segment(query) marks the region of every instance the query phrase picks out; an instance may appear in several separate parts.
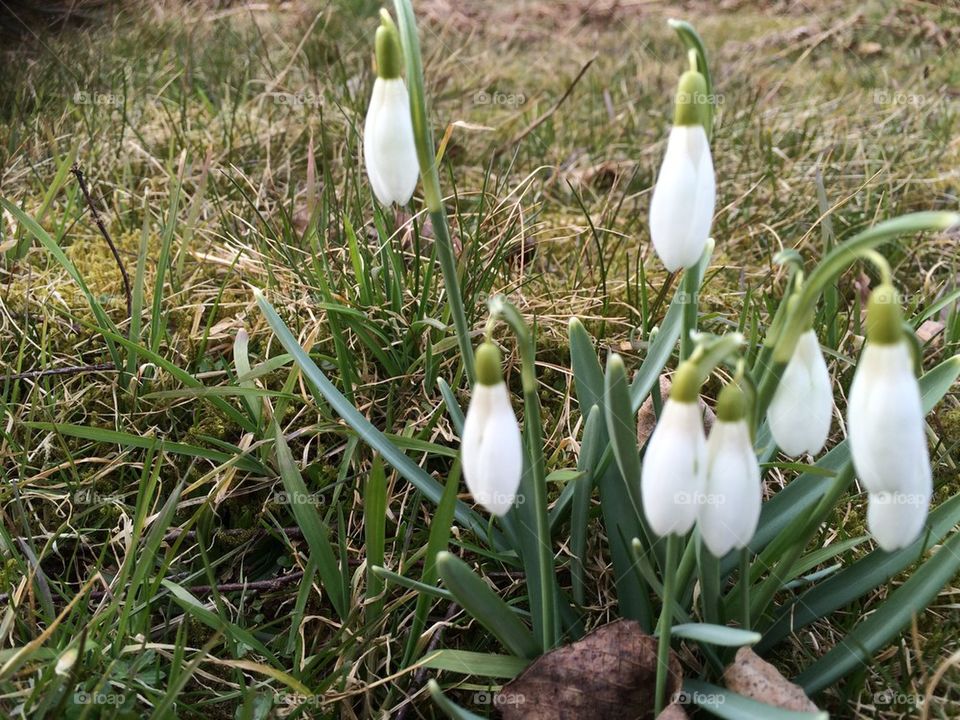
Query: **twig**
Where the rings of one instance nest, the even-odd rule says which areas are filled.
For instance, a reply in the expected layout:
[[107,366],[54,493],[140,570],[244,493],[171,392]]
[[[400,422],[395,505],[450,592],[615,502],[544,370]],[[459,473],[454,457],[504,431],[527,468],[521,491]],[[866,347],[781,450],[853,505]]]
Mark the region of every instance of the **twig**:
[[596,54],[583,65],[578,73],[559,100],[548,110],[510,140],[495,150],[494,155],[497,156],[506,150],[516,145],[552,116],[568,98],[575,87],[598,56]]
[[113,255],[121,273],[125,292],[128,319],[132,317],[132,295],[129,277],[117,248],[111,238],[108,231],[97,210],[94,202],[89,192],[82,170],[79,165],[74,164],[70,172],[75,176],[89,208],[92,216],[100,232],[106,241]]
[[16,374],[0,376],[0,383],[12,381],[35,379],[42,377],[59,375],[76,374],[88,372],[109,371],[117,370],[114,363],[101,363],[78,366],[70,366],[57,368],[38,370],[34,370]]

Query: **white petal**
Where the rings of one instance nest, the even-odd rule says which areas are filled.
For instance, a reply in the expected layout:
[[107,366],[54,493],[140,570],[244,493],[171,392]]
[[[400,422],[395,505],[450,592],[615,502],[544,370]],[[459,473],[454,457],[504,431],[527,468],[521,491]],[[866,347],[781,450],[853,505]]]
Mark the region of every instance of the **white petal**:
[[889,345],[868,343],[863,352],[851,386],[848,407],[848,428],[852,459],[858,476],[869,493],[900,492],[907,486],[917,484],[919,476],[930,472],[919,386],[913,372],[912,356],[905,342]]
[[387,205],[394,202],[402,205],[408,202],[415,189],[419,172],[407,91],[402,78],[388,79],[376,78],[364,127],[364,158],[368,176],[374,193],[382,204]]
[[890,552],[906,547],[919,536],[924,527],[932,492],[932,478],[929,472],[929,465],[927,462],[917,475],[917,486],[906,488],[900,492],[869,493],[868,502],[867,525],[881,549]]
[[762,498],[759,466],[751,441],[748,427],[744,421],[729,422],[718,420],[713,426],[707,445],[707,476],[703,500],[698,505],[700,535],[714,557],[722,557],[732,550],[745,547],[753,537],[759,520]]
[[644,513],[653,532],[660,537],[669,534],[685,535],[692,527],[697,517],[697,499],[703,493],[706,465],[706,443],[700,410],[697,403],[683,403],[668,399],[664,406],[660,419],[649,441],[641,471],[641,494]]
[[475,385],[465,421],[461,447],[463,474],[468,488],[474,499],[492,514],[501,516],[507,513],[514,504],[522,473],[522,440],[519,426],[511,405],[508,391],[504,382],[493,386]]
[[768,410],[767,417],[774,440],[784,453],[792,457],[808,452],[815,455],[821,451],[829,434],[833,405],[832,387],[828,369],[814,331],[810,330],[801,335],[794,353],[786,367]]
[[708,140],[702,126],[673,126],[651,200],[649,224],[652,241],[659,257],[668,271],[691,267],[699,261],[710,233],[715,201],[715,178]]

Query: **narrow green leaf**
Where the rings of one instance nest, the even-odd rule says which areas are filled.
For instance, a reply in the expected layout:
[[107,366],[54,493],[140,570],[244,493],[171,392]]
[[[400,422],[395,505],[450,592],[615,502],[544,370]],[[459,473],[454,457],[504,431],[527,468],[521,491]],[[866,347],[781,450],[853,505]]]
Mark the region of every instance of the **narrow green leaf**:
[[742,629],[707,623],[688,623],[673,626],[671,633],[673,637],[678,637],[702,643],[726,647],[739,647],[753,645],[760,641],[762,636],[758,633]]
[[529,664],[529,660],[512,656],[489,653],[484,653],[460,650],[442,649],[432,653],[421,661],[420,666],[432,669],[449,671],[465,675],[511,679],[521,673]]
[[823,711],[807,712],[785,710],[750,699],[723,688],[694,679],[685,679],[683,685],[683,699],[693,703],[719,717],[731,720],[829,720],[829,714]]
[[460,559],[451,553],[444,551],[437,555],[437,568],[445,584],[460,605],[495,637],[513,654],[522,658],[533,658],[539,654],[539,648],[531,632],[516,615],[512,609],[478,576]]
[[447,716],[453,720],[485,720],[481,717],[460,707],[447,698],[438,684],[435,680],[431,679],[428,683],[428,688],[433,700]]
[[809,695],[818,692],[856,669],[870,665],[873,654],[885,646],[910,623],[914,615],[922,613],[942,589],[960,569],[960,532],[954,534],[894,592],[873,612],[860,622],[827,653],[800,674],[795,680]]
[[339,565],[331,544],[329,528],[323,521],[315,505],[309,501],[310,495],[292,456],[279,425],[274,420],[273,425],[276,456],[282,482],[288,497],[291,510],[298,525],[303,532],[311,556],[316,562],[324,587],[333,606],[340,618],[346,617],[348,601],[347,588],[343,585]]
[[[358,434],[364,441],[378,452],[385,460],[435,504],[439,502],[443,492],[442,486],[394,445],[358,411],[347,400],[329,380],[299,344],[286,325],[263,295],[256,292],[257,303],[283,347],[293,356],[305,376],[333,408]],[[457,501],[456,518],[462,524],[469,527],[480,536],[487,536],[487,522],[462,502]]]

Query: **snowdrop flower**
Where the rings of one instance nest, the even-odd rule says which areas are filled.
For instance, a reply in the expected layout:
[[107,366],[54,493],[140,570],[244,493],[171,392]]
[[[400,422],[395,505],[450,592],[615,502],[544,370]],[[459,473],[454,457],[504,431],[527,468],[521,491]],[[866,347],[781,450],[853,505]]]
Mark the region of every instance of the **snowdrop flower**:
[[848,409],[849,440],[855,469],[869,496],[868,526],[881,548],[890,551],[902,548],[914,541],[923,528],[932,492],[932,478],[919,385],[915,377],[912,352],[904,336],[901,313],[894,288],[885,283],[872,292],[868,305],[867,318],[867,340],[851,386]]
[[703,501],[698,504],[698,519],[701,538],[713,556],[721,558],[733,549],[742,549],[750,542],[756,530],[760,515],[762,495],[759,464],[754,450],[748,420],[748,404],[742,390],[732,382],[722,390],[717,403],[717,419],[713,426],[707,443],[706,482]]
[[833,398],[830,375],[815,332],[811,329],[802,334],[786,367],[767,412],[767,417],[773,438],[782,451],[790,457],[796,457],[806,452],[816,456],[823,448],[829,434],[833,405]]
[[374,85],[364,129],[364,159],[369,180],[377,199],[384,205],[395,203],[403,205],[409,201],[415,189],[419,172],[407,89],[400,75],[403,58],[398,32],[388,12],[381,10],[381,24],[376,33],[377,78]]
[[485,341],[476,351],[476,370],[477,380],[466,416],[461,446],[463,473],[468,489],[477,502],[494,515],[503,516],[512,508],[519,487],[523,462],[521,432],[512,408],[508,390],[502,378],[499,352],[495,345]]
[[700,73],[690,70],[681,75],[677,96],[674,125],[670,133],[666,151],[652,196],[649,221],[651,237],[655,250],[668,271],[693,267],[702,256],[710,231],[715,206],[715,178],[709,142],[704,125],[709,101],[705,79]]
[[706,441],[699,404],[699,390],[700,384],[697,367],[688,361],[680,365],[675,375],[669,398],[665,403],[657,425],[648,443],[641,471],[641,495],[644,513],[651,529],[658,537],[670,534],[684,535],[691,529],[697,518],[697,504],[703,497],[706,466]]

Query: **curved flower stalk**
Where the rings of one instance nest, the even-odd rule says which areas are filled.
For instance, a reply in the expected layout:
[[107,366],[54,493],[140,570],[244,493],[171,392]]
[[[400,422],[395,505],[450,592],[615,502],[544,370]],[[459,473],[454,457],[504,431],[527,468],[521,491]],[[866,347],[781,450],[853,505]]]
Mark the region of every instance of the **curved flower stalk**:
[[816,455],[823,449],[829,434],[833,407],[833,393],[828,369],[815,332],[811,328],[801,335],[791,358],[784,371],[767,412],[767,417],[773,438],[782,451],[790,457],[796,457],[804,453]]
[[480,345],[476,354],[477,380],[466,416],[461,446],[463,473],[468,489],[477,502],[494,515],[503,516],[512,508],[520,484],[523,460],[522,440],[519,425],[512,408],[508,390],[502,378],[499,351],[493,343],[488,341]]
[[701,257],[710,233],[715,203],[715,177],[706,125],[709,121],[709,101],[707,85],[703,75],[694,68],[681,75],[677,94],[674,124],[669,136],[667,147],[651,200],[649,226],[654,248],[668,271],[694,267]]
[[706,546],[714,557],[721,558],[732,550],[745,548],[755,533],[759,520],[762,497],[760,468],[753,446],[749,424],[749,406],[744,391],[735,383],[731,383],[722,390],[717,402],[717,419],[712,428],[707,444],[706,478],[703,501],[698,504],[698,518],[700,534]]
[[691,530],[697,518],[697,502],[703,495],[706,476],[706,441],[699,404],[700,379],[696,366],[688,360],[680,365],[657,425],[649,441],[641,471],[641,494],[644,513],[651,529],[657,536],[684,535]]
[[914,374],[913,355],[904,334],[901,312],[894,287],[884,283],[873,291],[869,300],[867,316],[867,340],[851,386],[848,411],[849,437],[854,468],[869,495],[868,527],[882,549],[889,551],[897,550],[913,542],[923,528],[932,492],[932,478],[919,385]]
[[405,205],[413,195],[419,174],[408,92],[401,75],[403,56],[397,29],[386,10],[381,10],[381,24],[376,33],[377,78],[374,85],[364,127],[364,159],[368,177],[375,196],[384,205],[396,204]]

